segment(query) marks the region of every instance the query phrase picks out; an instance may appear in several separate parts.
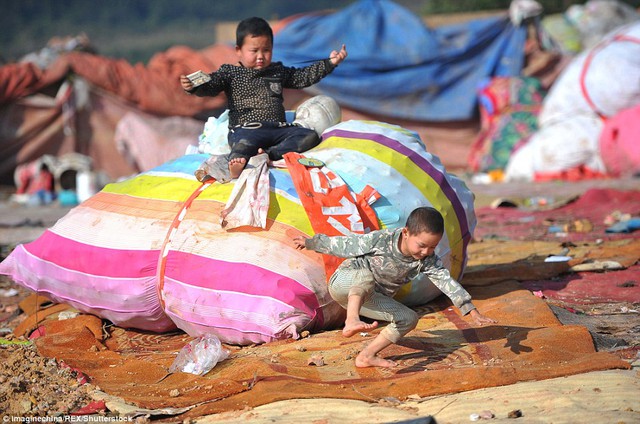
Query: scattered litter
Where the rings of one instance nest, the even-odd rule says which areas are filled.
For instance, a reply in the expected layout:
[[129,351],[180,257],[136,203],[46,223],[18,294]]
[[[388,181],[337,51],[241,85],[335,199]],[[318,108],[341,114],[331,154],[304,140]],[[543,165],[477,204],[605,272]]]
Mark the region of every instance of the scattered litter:
[[635,309],[631,309],[625,306],[624,306],[622,307],[621,308],[621,312],[624,313],[639,313],[640,311]]
[[479,414],[481,419],[493,419],[495,416],[493,412],[489,410],[484,410]]
[[537,207],[546,206],[552,203],[553,202],[553,198],[549,197],[539,196],[535,196],[525,200],[525,204],[530,207]]
[[625,269],[623,265],[616,261],[607,260],[599,261],[597,260],[592,262],[586,262],[572,266],[569,270],[573,272],[590,271],[612,270],[616,270]]
[[0,296],[3,297],[11,297],[16,296],[20,293],[15,288],[12,288],[8,289],[0,289]]
[[219,339],[214,335],[206,335],[193,340],[188,345],[184,346],[170,367],[168,372],[173,373],[177,371],[199,375],[204,375],[214,367],[219,362],[227,358],[229,354],[228,350],[223,349]]
[[593,229],[593,224],[587,219],[580,219],[564,225],[563,230],[568,233],[575,232],[582,233],[591,232]]
[[631,219],[631,215],[627,213],[623,213],[619,210],[617,210],[606,216],[603,222],[606,225],[610,226],[616,223],[621,221],[625,221]]
[[[167,416],[172,416],[179,415],[192,409],[197,405],[192,405],[180,408],[162,407],[155,409],[146,409],[124,401],[122,398],[105,393],[98,388],[92,392],[93,399],[103,400],[108,407],[110,413],[114,415],[113,417],[108,416],[103,418],[104,422],[108,420],[121,422],[120,420],[131,423],[136,422],[154,422],[149,420],[161,417],[167,419]],[[98,422],[98,417],[93,415],[93,420],[81,420],[84,422]],[[190,420],[186,420],[183,422],[190,422]]]
[[[92,401],[80,408],[69,414],[75,416],[80,416],[96,414],[104,413],[107,408],[104,400],[99,400],[95,401]],[[78,419],[78,421],[84,421],[84,419]]]
[[58,320],[65,320],[74,318],[78,316],[79,314],[79,312],[71,311],[63,311],[58,314]]
[[522,217],[520,217],[517,221],[520,223],[530,223],[535,221],[535,217],[530,215]]
[[488,410],[483,410],[482,412],[478,413],[474,413],[470,414],[469,419],[470,421],[474,421],[485,420],[493,419],[495,416],[493,412]]
[[555,234],[562,232],[562,227],[555,225],[548,227],[548,233],[557,233]]
[[398,398],[389,396],[391,397],[385,397],[380,399],[378,403],[381,404],[386,404],[399,405],[402,403]]
[[537,297],[542,298],[540,299],[545,299],[546,297],[543,293],[542,291],[533,291],[532,293]]
[[0,338],[0,345],[28,345],[32,344],[32,342],[27,340],[28,341],[20,340],[9,340],[4,338]]
[[503,198],[498,198],[493,201],[492,201],[490,205],[492,209],[501,208],[517,208],[518,204],[514,201],[509,199]]
[[640,218],[632,218],[616,223],[608,227],[604,232],[611,233],[629,233],[640,229]]
[[307,362],[307,365],[323,366],[326,365],[324,361],[324,357],[323,356],[318,354],[315,354],[310,356]]
[[358,334],[362,337],[368,337],[369,335],[369,333],[367,332],[361,332]]
[[566,262],[571,260],[573,258],[569,256],[555,255],[553,255],[546,258],[545,258],[544,262],[550,263],[551,262]]
[[522,411],[520,410],[513,410],[508,413],[508,418],[518,418],[523,416]]
[[492,183],[492,179],[490,175],[486,173],[476,173],[478,174],[474,174],[471,178],[471,182],[474,184],[488,184]]

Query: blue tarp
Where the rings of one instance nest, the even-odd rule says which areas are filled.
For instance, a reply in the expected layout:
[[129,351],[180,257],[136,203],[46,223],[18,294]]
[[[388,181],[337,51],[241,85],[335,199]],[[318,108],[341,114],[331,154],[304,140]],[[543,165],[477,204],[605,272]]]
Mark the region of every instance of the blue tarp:
[[308,90],[313,93],[330,95],[342,105],[361,111],[378,115],[421,121],[449,121],[470,119],[477,115],[477,86],[487,78],[495,76],[519,76],[523,65],[526,28],[513,26],[507,15],[473,20],[460,24],[429,28],[420,18],[401,6],[386,0],[361,0],[335,13],[304,15],[294,20],[276,33],[274,43],[274,61],[280,61],[289,66],[305,66],[305,61],[324,58],[343,44],[347,45],[348,58],[328,77]]

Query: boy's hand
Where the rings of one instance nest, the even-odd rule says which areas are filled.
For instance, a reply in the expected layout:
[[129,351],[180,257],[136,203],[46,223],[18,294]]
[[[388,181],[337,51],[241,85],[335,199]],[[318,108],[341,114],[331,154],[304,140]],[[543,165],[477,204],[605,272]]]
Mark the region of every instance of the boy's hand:
[[299,236],[293,238],[293,241],[296,246],[297,251],[298,250],[302,250],[305,249],[305,242],[306,238],[301,236]]
[[330,60],[332,64],[336,66],[346,58],[347,56],[346,46],[343,44],[340,51],[333,50],[330,54]]
[[193,90],[193,84],[189,78],[185,75],[180,75],[180,81],[182,88],[186,91],[190,91],[192,88]]
[[483,315],[475,309],[473,309],[469,314],[474,321],[476,325],[481,326],[485,324],[487,324],[496,323],[497,321]]

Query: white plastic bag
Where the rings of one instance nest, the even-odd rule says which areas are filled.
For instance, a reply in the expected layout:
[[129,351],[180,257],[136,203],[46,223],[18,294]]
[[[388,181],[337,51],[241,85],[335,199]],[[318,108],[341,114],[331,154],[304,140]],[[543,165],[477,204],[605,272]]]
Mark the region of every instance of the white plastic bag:
[[228,144],[229,120],[229,110],[227,109],[217,118],[213,116],[208,118],[208,119],[204,126],[203,133],[199,136],[198,153],[205,153],[213,155],[227,155],[230,151],[230,147]]
[[223,349],[220,340],[214,335],[206,335],[195,339],[183,347],[170,367],[168,372],[173,373],[179,371],[199,375],[203,375],[210,371],[219,362],[227,358],[229,354],[228,350]]

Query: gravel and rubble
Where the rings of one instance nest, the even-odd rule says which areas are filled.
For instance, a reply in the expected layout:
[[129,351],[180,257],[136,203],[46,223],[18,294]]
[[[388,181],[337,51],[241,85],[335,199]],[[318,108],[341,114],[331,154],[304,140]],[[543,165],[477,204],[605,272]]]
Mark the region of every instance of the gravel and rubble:
[[25,417],[62,416],[74,413],[92,402],[91,392],[95,389],[92,385],[85,383],[86,377],[55,359],[41,357],[35,345],[29,340],[23,337],[15,337],[12,332],[24,317],[19,308],[18,303],[29,295],[29,291],[16,285],[8,277],[0,276],[0,303],[0,330],[3,334],[0,340],[0,410],[8,416]]

